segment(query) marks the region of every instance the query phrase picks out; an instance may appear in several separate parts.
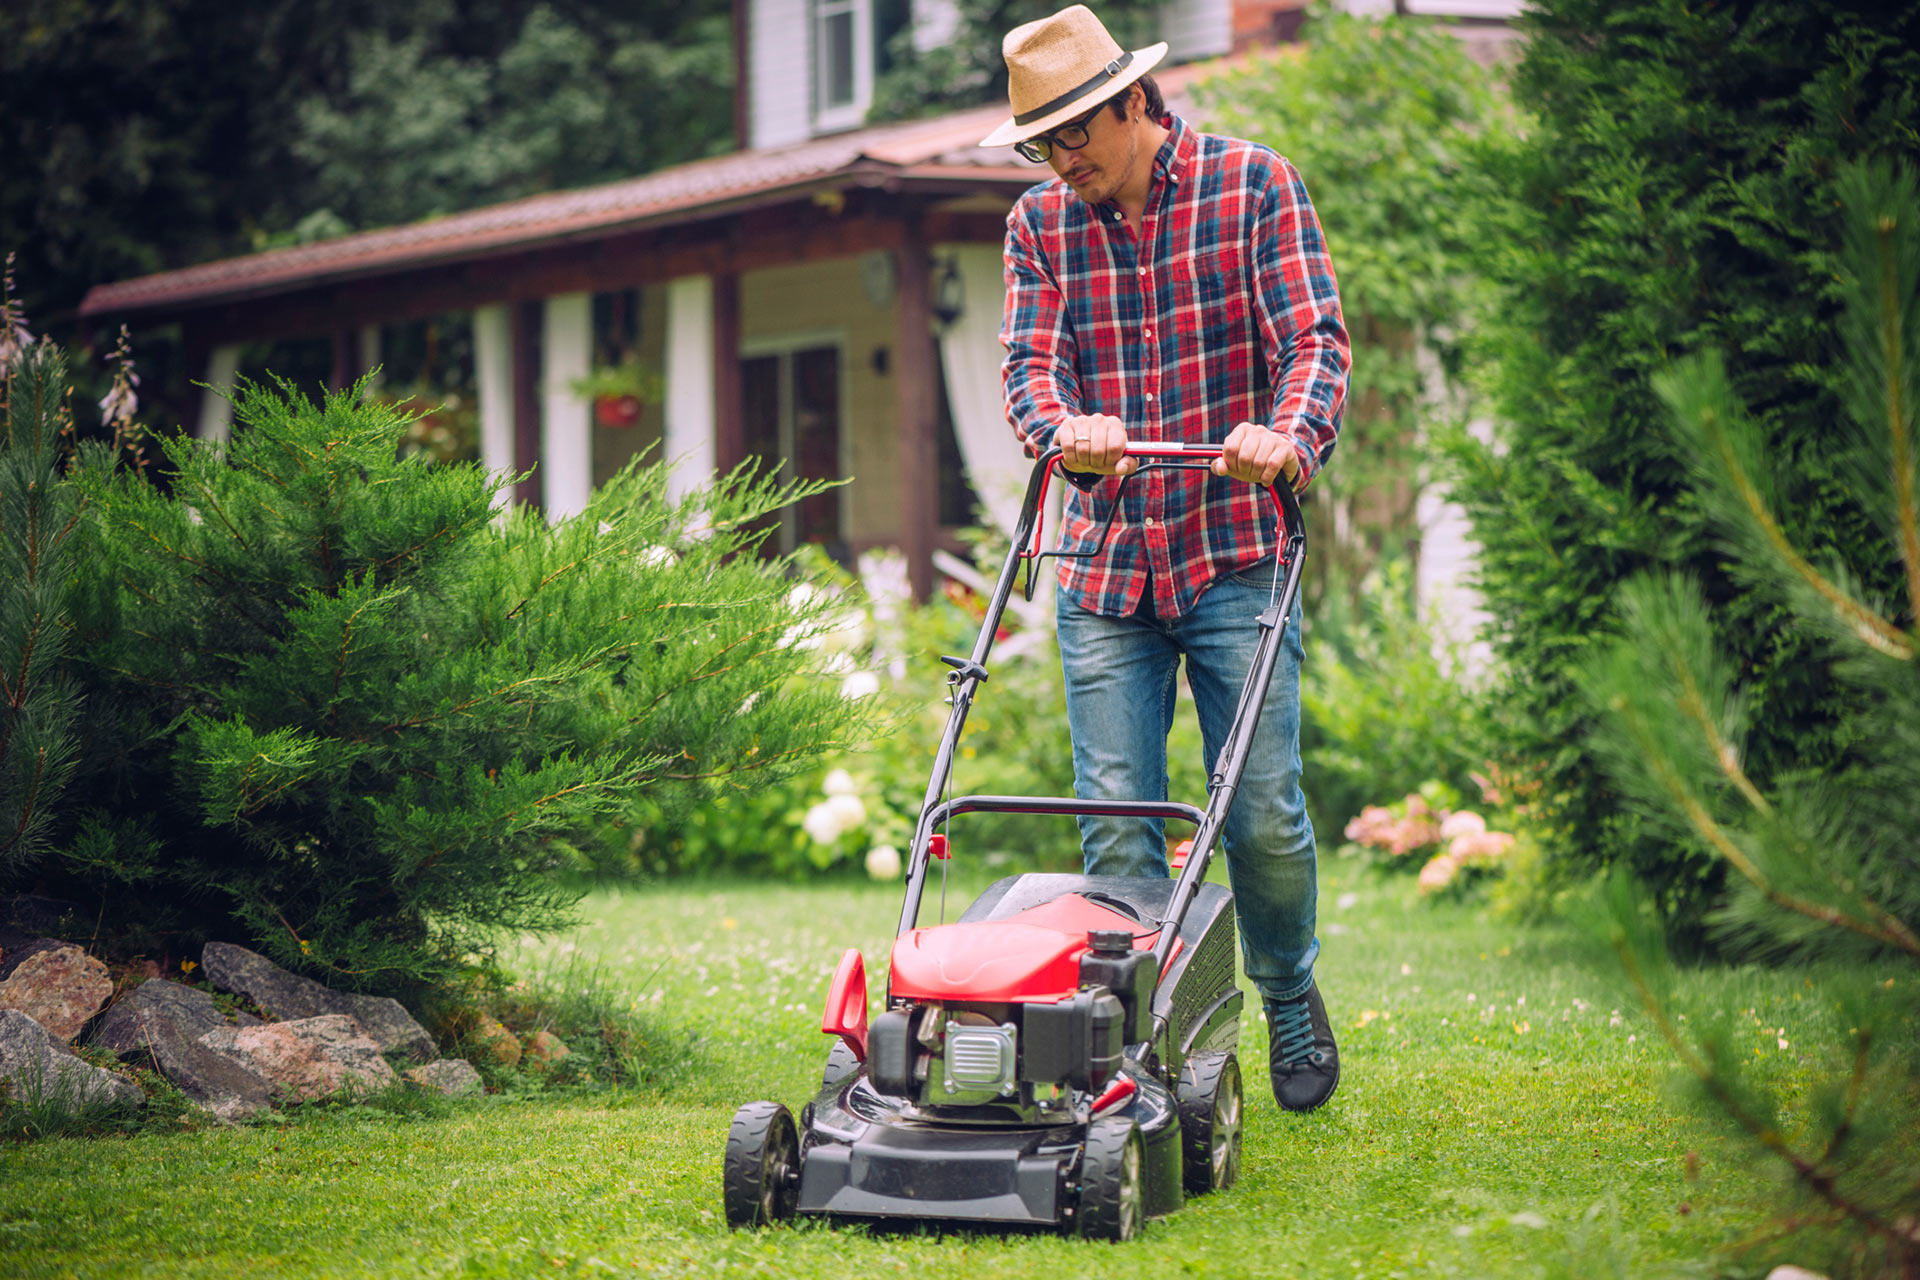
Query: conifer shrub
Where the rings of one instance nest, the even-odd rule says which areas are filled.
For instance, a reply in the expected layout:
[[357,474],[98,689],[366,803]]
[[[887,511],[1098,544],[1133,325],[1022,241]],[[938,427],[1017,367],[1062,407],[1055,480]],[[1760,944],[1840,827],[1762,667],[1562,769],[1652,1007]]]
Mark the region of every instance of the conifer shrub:
[[285,385],[239,389],[231,444],[167,440],[159,484],[99,447],[82,449],[70,479],[86,506],[74,543],[74,668],[87,699],[83,764],[70,790],[60,857],[38,869],[41,881],[102,899],[107,917],[176,939],[237,939],[334,984],[389,990],[442,980],[506,931],[550,929],[566,922],[574,895],[556,874],[581,860],[580,844],[652,787],[736,787],[801,766],[858,734],[863,710],[811,675],[818,659],[804,639],[827,622],[813,595],[792,590],[785,561],[757,556],[767,513],[814,490],[736,474],[684,499],[669,498],[662,467],[631,464],[579,515],[552,523],[524,508],[495,508],[508,477],[397,456],[408,417],[353,390],[312,402]]
[[1792,770],[1840,763],[1862,692],[1817,659],[1821,641],[1775,594],[1753,591],[1729,569],[1690,466],[1693,445],[1667,433],[1653,376],[1686,351],[1718,348],[1731,387],[1761,424],[1785,535],[1811,559],[1844,562],[1866,591],[1890,596],[1904,590],[1876,526],[1835,453],[1845,365],[1831,324],[1838,306],[1836,172],[1848,158],[1920,154],[1920,6],[1798,0],[1682,5],[1656,0],[1541,0],[1524,20],[1530,38],[1513,80],[1516,100],[1536,121],[1517,145],[1488,145],[1485,161],[1506,197],[1485,208],[1478,267],[1500,291],[1479,338],[1500,423],[1491,443],[1455,439],[1456,498],[1468,508],[1481,549],[1480,582],[1507,677],[1491,701],[1499,736],[1524,770],[1541,775],[1566,873],[1621,860],[1643,875],[1680,940],[1697,939],[1724,864],[1649,827],[1597,762],[1592,709],[1577,695],[1573,675],[1593,645],[1623,626],[1614,588],[1652,565],[1685,570],[1704,590],[1716,642],[1741,680],[1752,719],[1744,766],[1760,787]]
[[1920,1123],[1920,780],[1920,522],[1920,188],[1912,174],[1879,166],[1844,170],[1836,184],[1848,211],[1840,421],[1828,421],[1829,464],[1847,483],[1903,590],[1885,593],[1835,555],[1818,553],[1788,533],[1786,483],[1775,467],[1776,431],[1737,394],[1727,366],[1717,355],[1689,358],[1655,380],[1706,516],[1723,536],[1734,576],[1788,617],[1824,676],[1852,696],[1835,757],[1761,779],[1748,767],[1761,722],[1755,675],[1735,662],[1715,605],[1690,574],[1647,573],[1622,586],[1617,603],[1630,624],[1624,637],[1585,659],[1579,681],[1600,727],[1596,745],[1613,783],[1660,836],[1731,869],[1731,891],[1710,921],[1739,950],[1809,962],[1807,1027],[1795,1030],[1807,1078],[1771,1086],[1713,1021],[1686,1027],[1672,1007],[1672,973],[1621,875],[1617,880],[1612,931],[1650,1013],[1734,1131],[1788,1174],[1785,1225],[1818,1243],[1836,1275],[1920,1275],[1920,1182],[1915,1182],[1911,1143]]

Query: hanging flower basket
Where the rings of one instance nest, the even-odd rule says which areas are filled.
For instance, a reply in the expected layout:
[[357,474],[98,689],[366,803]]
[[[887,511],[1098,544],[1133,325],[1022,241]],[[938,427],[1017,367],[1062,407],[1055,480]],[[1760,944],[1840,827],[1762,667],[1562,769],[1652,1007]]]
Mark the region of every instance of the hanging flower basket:
[[645,402],[638,396],[629,394],[623,395],[604,394],[596,397],[593,402],[594,418],[597,425],[608,428],[631,428],[638,425],[645,411]]

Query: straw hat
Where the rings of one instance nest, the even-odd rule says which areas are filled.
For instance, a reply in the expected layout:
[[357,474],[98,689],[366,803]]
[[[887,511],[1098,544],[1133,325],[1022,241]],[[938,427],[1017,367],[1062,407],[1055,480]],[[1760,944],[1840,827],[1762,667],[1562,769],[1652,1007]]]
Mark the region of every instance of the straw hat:
[[1169,46],[1163,41],[1132,52],[1123,51],[1098,18],[1085,5],[1075,4],[1049,17],[1014,28],[1003,40],[1003,54],[1009,70],[1009,98],[1013,116],[980,143],[982,147],[1005,146],[1043,134],[1126,88],[1149,72],[1165,55]]

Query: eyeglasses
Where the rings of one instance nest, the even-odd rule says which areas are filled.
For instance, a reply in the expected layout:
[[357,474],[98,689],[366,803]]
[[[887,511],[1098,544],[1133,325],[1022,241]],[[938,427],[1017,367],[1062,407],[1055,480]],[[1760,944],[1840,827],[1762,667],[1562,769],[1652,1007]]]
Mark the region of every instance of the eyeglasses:
[[1040,163],[1047,161],[1055,147],[1065,151],[1075,151],[1087,145],[1089,138],[1088,124],[1109,104],[1102,102],[1091,111],[1048,132],[1014,144],[1015,152],[1031,162]]

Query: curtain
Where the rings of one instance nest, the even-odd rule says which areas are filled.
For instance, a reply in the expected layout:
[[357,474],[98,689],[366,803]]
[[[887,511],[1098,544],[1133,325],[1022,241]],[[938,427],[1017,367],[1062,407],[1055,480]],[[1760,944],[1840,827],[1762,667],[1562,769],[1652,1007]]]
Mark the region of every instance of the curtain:
[[1008,536],[1012,535],[1031,465],[1005,417],[1000,369],[1004,353],[998,338],[1005,296],[1000,245],[943,244],[934,246],[934,277],[937,283],[951,260],[957,267],[962,286],[960,317],[941,335],[940,346],[952,421],[968,475],[988,519]]

